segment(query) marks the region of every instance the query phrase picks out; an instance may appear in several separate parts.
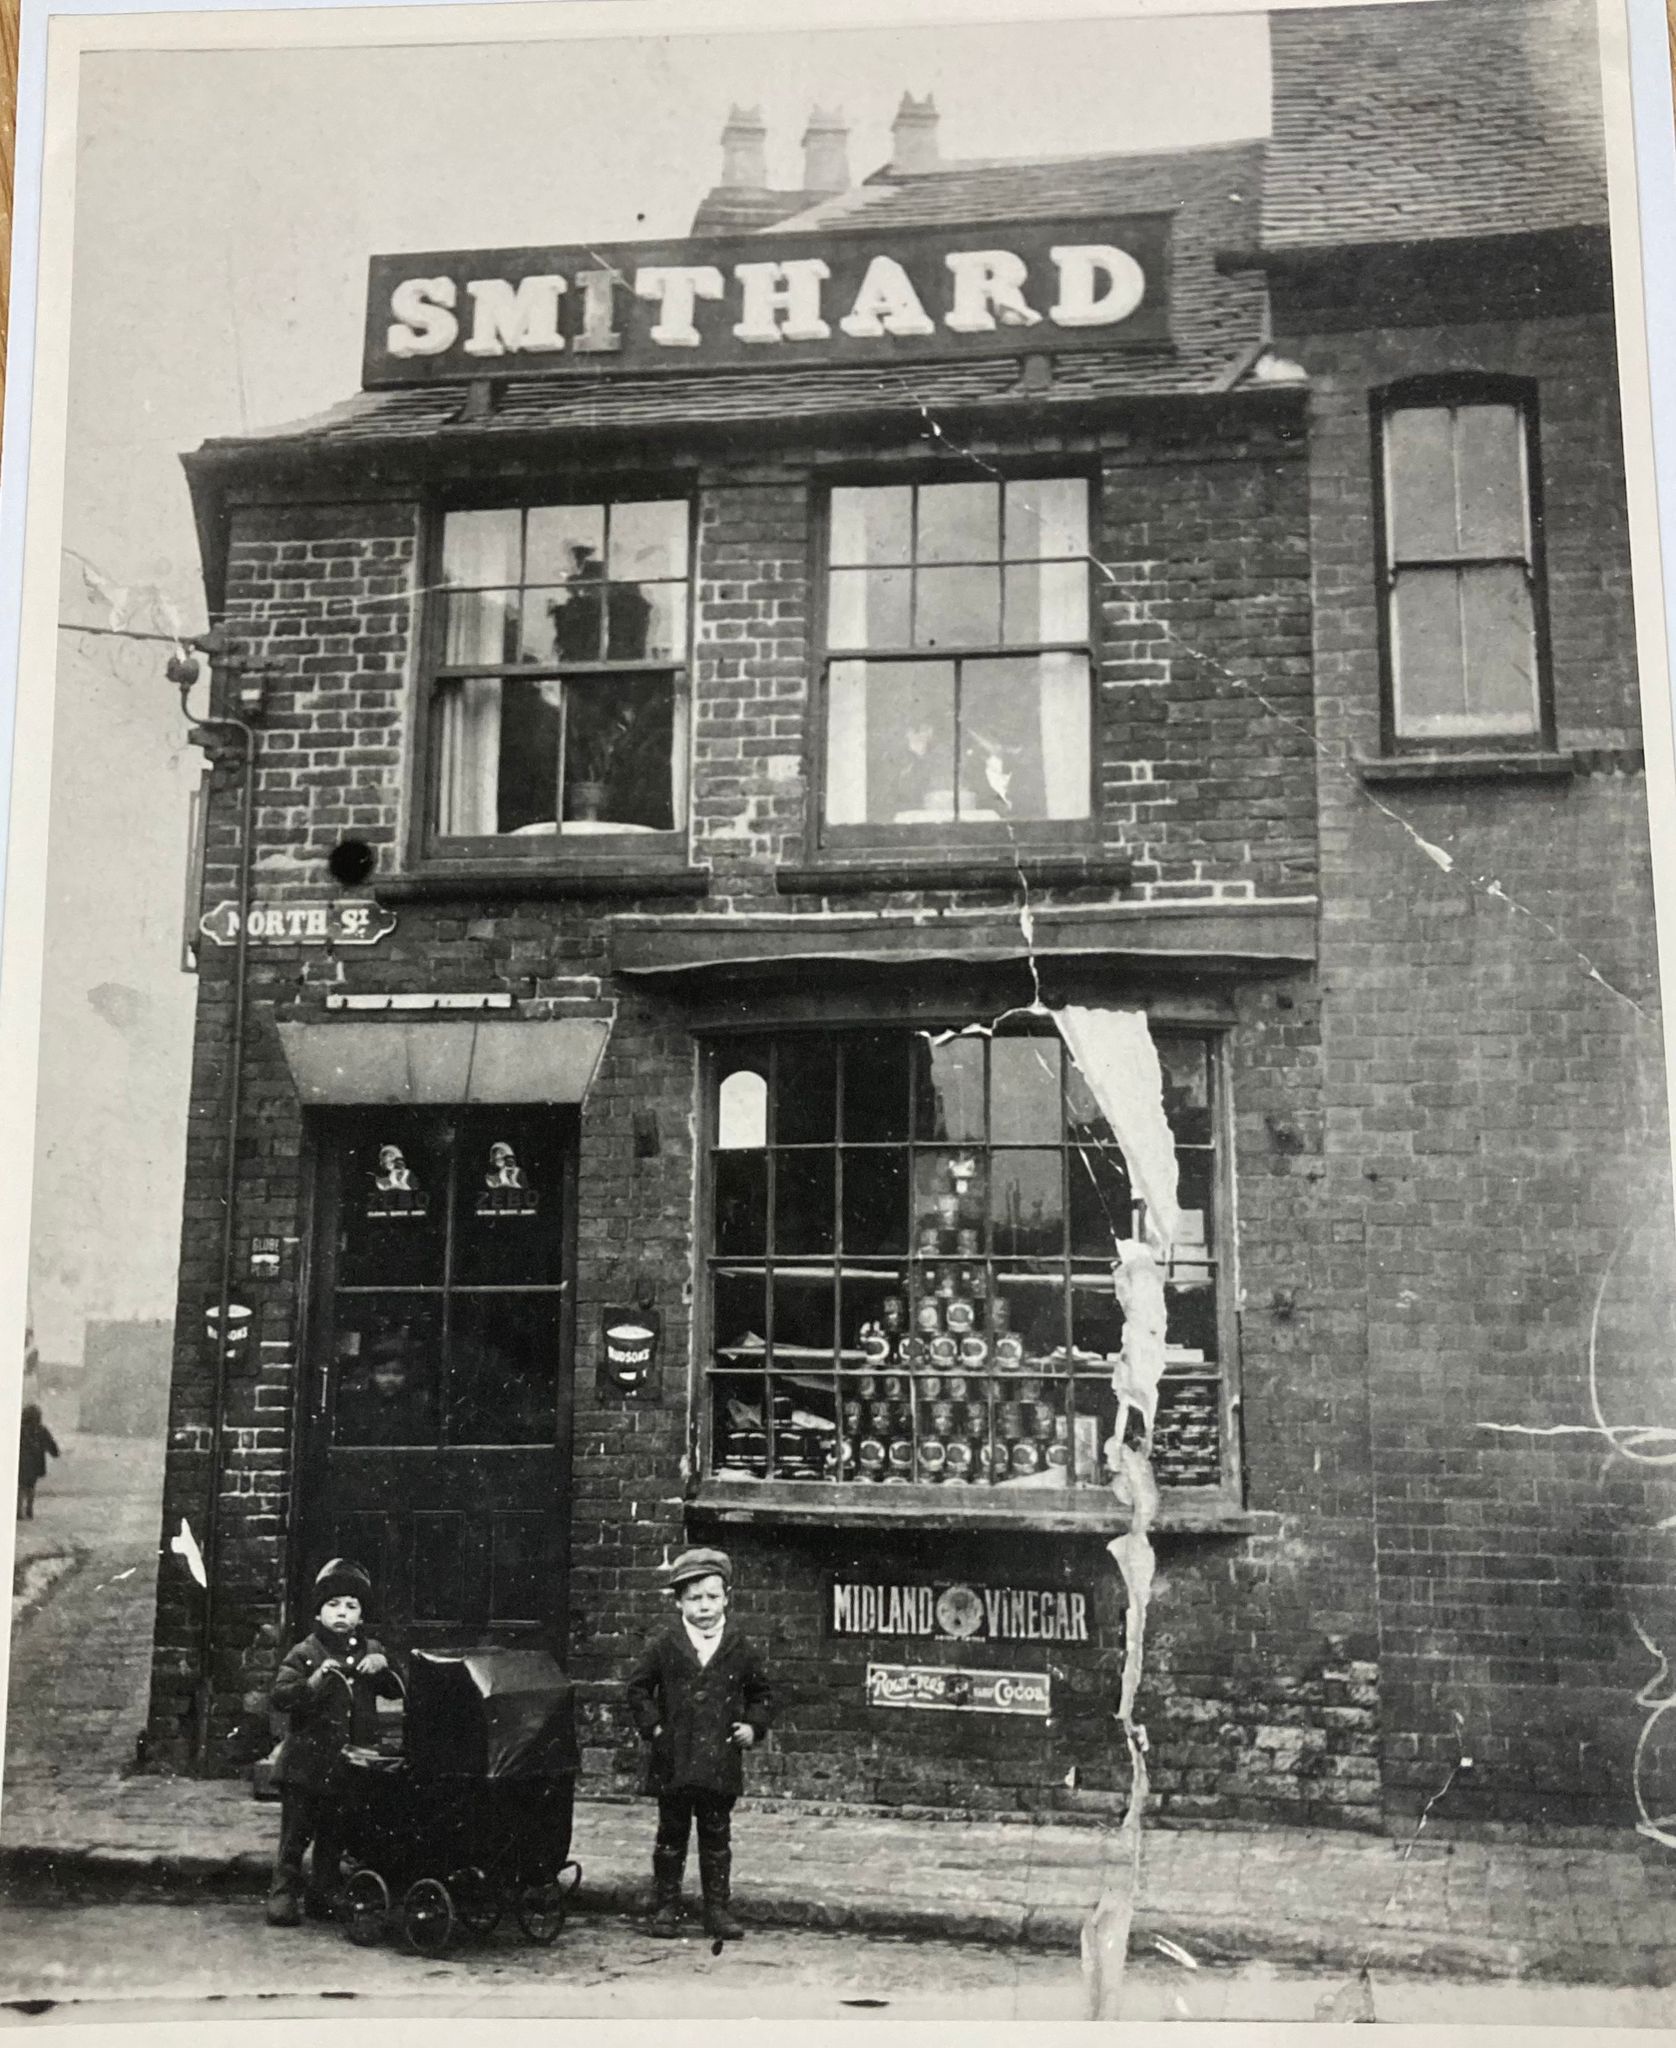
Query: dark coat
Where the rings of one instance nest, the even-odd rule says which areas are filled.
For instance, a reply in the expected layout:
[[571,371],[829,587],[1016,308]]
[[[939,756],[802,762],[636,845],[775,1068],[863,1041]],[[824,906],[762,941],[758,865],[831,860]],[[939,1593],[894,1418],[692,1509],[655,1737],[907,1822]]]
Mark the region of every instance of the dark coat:
[[627,1701],[639,1734],[650,1742],[646,1790],[656,1793],[695,1789],[737,1797],[743,1786],[741,1751],[731,1738],[734,1723],[749,1722],[759,1741],[768,1732],[773,1698],[765,1667],[752,1642],[726,1623],[720,1644],[707,1666],[701,1666],[683,1624],[678,1620],[648,1640],[627,1686]]
[[271,1695],[273,1708],[287,1717],[289,1729],[281,1745],[275,1773],[279,1782],[315,1792],[328,1788],[345,1747],[374,1747],[378,1731],[376,1697],[401,1697],[402,1685],[393,1668],[368,1676],[356,1668],[369,1654],[385,1654],[378,1640],[358,1632],[345,1640],[316,1631],[288,1651],[280,1666]]
[[36,1409],[31,1405],[23,1409],[20,1436],[19,1486],[25,1488],[34,1487],[46,1473],[48,1457],[57,1458],[60,1454],[58,1445]]

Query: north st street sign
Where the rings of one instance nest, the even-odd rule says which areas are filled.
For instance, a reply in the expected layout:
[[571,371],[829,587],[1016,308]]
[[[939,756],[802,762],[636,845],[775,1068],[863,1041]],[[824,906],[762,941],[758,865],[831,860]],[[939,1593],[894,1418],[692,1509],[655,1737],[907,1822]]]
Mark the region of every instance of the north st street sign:
[[[358,900],[335,900],[309,903],[252,903],[249,913],[249,938],[259,942],[366,946],[376,944],[396,927],[397,916],[382,905]],[[198,930],[218,946],[232,946],[238,938],[239,916],[237,903],[223,900],[202,915]]]
[[1167,342],[1169,215],[881,231],[862,227],[696,240],[380,256],[371,260],[363,382],[369,388],[431,381],[677,369],[850,364]]

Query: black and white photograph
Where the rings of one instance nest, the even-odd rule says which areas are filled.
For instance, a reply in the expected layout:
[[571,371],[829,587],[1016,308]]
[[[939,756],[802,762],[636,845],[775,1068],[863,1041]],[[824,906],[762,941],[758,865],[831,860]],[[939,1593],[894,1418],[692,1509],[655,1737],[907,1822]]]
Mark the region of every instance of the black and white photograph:
[[52,17],[25,473],[8,420],[8,514],[23,537],[0,1033],[12,1187],[0,1200],[18,1483],[0,1803],[0,2023],[425,2022],[1237,2022],[1676,2028],[1676,1236],[1659,938],[1676,973],[1676,811],[1632,55],[1637,0],[1384,0],[818,8],[577,4]]

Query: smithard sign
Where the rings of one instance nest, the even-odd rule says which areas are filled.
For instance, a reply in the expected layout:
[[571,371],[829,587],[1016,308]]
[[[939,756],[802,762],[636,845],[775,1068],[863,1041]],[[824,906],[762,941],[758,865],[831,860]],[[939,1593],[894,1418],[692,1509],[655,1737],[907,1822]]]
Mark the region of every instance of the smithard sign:
[[852,364],[1125,344],[1167,344],[1168,214],[1149,214],[1108,221],[998,223],[951,229],[840,231],[644,243],[375,257],[371,260],[364,374],[366,388],[431,381],[809,363]]

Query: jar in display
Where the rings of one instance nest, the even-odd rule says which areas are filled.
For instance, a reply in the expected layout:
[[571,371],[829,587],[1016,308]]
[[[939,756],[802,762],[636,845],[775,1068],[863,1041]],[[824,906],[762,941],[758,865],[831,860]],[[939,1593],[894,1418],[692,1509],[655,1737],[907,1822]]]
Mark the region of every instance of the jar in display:
[[931,1340],[928,1349],[930,1363],[942,1368],[953,1367],[958,1361],[958,1342],[953,1336],[941,1335]]
[[1020,1404],[1014,1401],[1000,1403],[996,1410],[995,1428],[997,1437],[1004,1443],[1010,1444],[1022,1438],[1025,1433],[1025,1423],[1023,1410]]
[[957,1233],[957,1251],[962,1258],[975,1258],[979,1250],[979,1233],[976,1227],[961,1227]]
[[1050,1402],[1039,1401],[1030,1405],[1028,1412],[1030,1432],[1037,1439],[1045,1442],[1054,1439],[1057,1416],[1054,1406]]
[[942,1307],[936,1296],[928,1294],[919,1301],[915,1313],[915,1330],[923,1337],[935,1336],[942,1328]]
[[924,1440],[918,1445],[918,1466],[921,1477],[936,1483],[942,1479],[946,1457],[946,1445],[933,1436]]
[[937,1400],[930,1404],[930,1427],[937,1437],[946,1439],[953,1434],[956,1414],[955,1404],[946,1400]]
[[900,1362],[911,1369],[923,1365],[928,1355],[927,1341],[916,1333],[905,1338],[901,1347]]
[[993,1354],[996,1365],[1004,1371],[1017,1372],[1023,1369],[1025,1361],[1024,1347],[1021,1339],[1013,1334],[1004,1334],[994,1339]]
[[887,1464],[887,1445],[878,1435],[868,1435],[859,1442],[857,1454],[859,1469],[862,1477],[875,1481],[882,1478]]
[[957,1436],[948,1442],[945,1449],[945,1479],[950,1482],[969,1483],[973,1476],[974,1460],[971,1444]]
[[936,1296],[939,1302],[944,1305],[945,1315],[947,1304],[954,1299],[957,1292],[955,1270],[945,1262],[938,1270],[936,1285]]
[[859,1435],[864,1420],[865,1404],[861,1399],[847,1398],[840,1405],[844,1430],[851,1435]]
[[908,1395],[908,1384],[904,1376],[897,1374],[889,1374],[882,1378],[880,1389],[881,1397],[887,1400],[898,1402],[905,1400]]
[[896,1414],[895,1403],[880,1400],[869,1403],[867,1407],[867,1420],[869,1429],[874,1433],[888,1434],[894,1426]]
[[945,1318],[947,1329],[958,1337],[973,1331],[975,1319],[973,1303],[969,1297],[957,1295],[946,1304]]
[[997,1296],[989,1304],[988,1322],[991,1336],[997,1338],[1007,1333],[1011,1328],[1011,1313],[1010,1304],[1005,1297]]
[[911,1474],[914,1467],[914,1449],[910,1438],[905,1435],[897,1435],[892,1438],[887,1448],[887,1466],[892,1473]]
[[987,1362],[989,1355],[989,1341],[981,1334],[973,1333],[962,1337],[960,1344],[960,1359],[963,1364],[974,1367],[980,1367]]
[[1040,1470],[1042,1461],[1041,1447],[1032,1439],[1024,1438],[1013,1444],[1010,1449],[1009,1462],[1014,1473],[1020,1475],[1027,1475]]
[[945,1381],[939,1373],[929,1372],[919,1377],[918,1384],[921,1401],[933,1402],[946,1398]]

